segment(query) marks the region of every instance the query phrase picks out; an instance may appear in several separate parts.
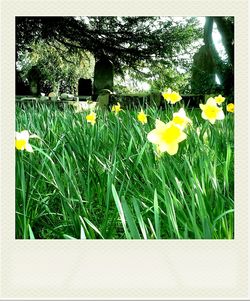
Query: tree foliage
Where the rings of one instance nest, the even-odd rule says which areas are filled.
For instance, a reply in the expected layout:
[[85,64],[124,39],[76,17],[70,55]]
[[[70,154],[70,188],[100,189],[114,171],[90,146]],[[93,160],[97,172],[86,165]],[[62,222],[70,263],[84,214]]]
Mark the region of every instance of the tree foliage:
[[22,77],[24,81],[28,78],[30,72],[34,66],[40,73],[40,78],[43,84],[43,91],[48,86],[49,90],[58,91],[60,86],[63,87],[64,92],[73,93],[76,89],[76,83],[80,77],[89,78],[93,76],[92,71],[94,67],[94,58],[90,53],[79,49],[72,52],[63,45],[57,42],[49,43],[44,43],[41,41],[36,42],[31,42],[29,46],[29,51],[26,49],[19,53],[18,67],[21,71]]
[[[135,78],[147,77],[149,81],[156,78],[156,73],[164,75],[165,70],[176,70],[172,73],[176,73],[177,65],[183,69],[190,69],[192,55],[195,50],[195,46],[192,46],[194,41],[198,41],[202,35],[202,31],[196,18],[184,18],[178,21],[171,17],[16,17],[16,39],[17,61],[24,61],[24,57],[32,57],[32,65],[36,62],[42,67],[42,71],[44,75],[57,80],[60,75],[67,79],[75,79],[76,75],[72,77],[72,69],[69,73],[70,66],[78,66],[81,59],[85,62],[88,57],[81,57],[82,54],[91,53],[96,61],[104,54],[110,58],[114,65],[116,74],[124,75],[124,71],[130,69],[131,75]],[[143,72],[145,67],[151,71],[147,73]],[[74,64],[70,65],[68,61],[73,59]],[[39,59],[33,58],[37,55],[41,56]],[[71,57],[69,60],[69,53]]]
[[50,17],[16,17],[16,24],[17,29],[16,36],[17,51],[25,49],[29,49],[31,42],[42,41],[46,43],[56,42],[65,45],[68,49],[73,50],[82,49],[91,52],[97,60],[104,53],[110,57],[118,71],[123,64],[132,67],[141,60],[148,61],[164,59],[166,63],[175,63],[178,59],[179,53],[183,52],[194,40],[201,36],[201,31],[195,18],[186,18],[184,22],[175,22],[173,18],[149,17]]

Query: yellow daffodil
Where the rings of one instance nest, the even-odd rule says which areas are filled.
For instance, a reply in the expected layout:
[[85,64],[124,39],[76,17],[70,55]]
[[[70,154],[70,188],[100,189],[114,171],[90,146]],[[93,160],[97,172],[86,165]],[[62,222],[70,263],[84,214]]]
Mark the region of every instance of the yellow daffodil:
[[169,88],[166,92],[162,92],[162,95],[165,100],[172,104],[174,104],[182,99],[182,98],[178,92],[173,91],[170,89]]
[[225,101],[225,97],[222,97],[222,95],[218,95],[218,96],[214,98],[217,104],[220,104]]
[[176,124],[179,125],[183,130],[188,124],[192,124],[192,123],[191,119],[186,116],[186,113],[184,109],[182,107],[178,112],[174,113],[173,112],[173,117],[172,121]]
[[171,98],[171,95],[172,91],[169,87],[169,89],[166,90],[168,91],[162,92],[162,94],[163,98],[167,101],[170,102]]
[[227,106],[227,111],[233,113],[234,113],[234,104],[233,103],[229,103]]
[[138,122],[139,120],[142,124],[146,124],[147,122],[147,116],[142,109],[141,110],[138,114],[137,116]]
[[147,138],[151,143],[156,144],[157,152],[166,152],[171,155],[173,155],[177,153],[178,149],[178,145],[181,141],[185,140],[187,136],[186,135],[178,125],[171,121],[166,124],[163,122],[157,119],[156,122],[156,128],[150,132],[148,133]]
[[29,143],[29,139],[32,138],[39,138],[36,134],[30,135],[28,131],[26,130],[23,131],[19,132],[16,132],[15,141],[15,146],[17,150],[25,150],[29,152],[33,152],[33,148],[32,147]]
[[209,98],[206,104],[200,104],[200,107],[202,111],[202,118],[209,121],[210,123],[214,124],[216,120],[221,120],[225,118],[223,110],[219,107],[218,107],[215,99],[213,98]]
[[117,105],[113,105],[112,108],[112,112],[116,112],[114,113],[117,114],[122,110],[119,102],[118,101]]
[[86,116],[86,118],[87,122],[92,124],[93,126],[96,122],[96,113],[95,112],[91,112],[90,114]]
[[170,103],[173,104],[174,104],[182,99],[182,98],[178,92],[173,91],[171,94]]

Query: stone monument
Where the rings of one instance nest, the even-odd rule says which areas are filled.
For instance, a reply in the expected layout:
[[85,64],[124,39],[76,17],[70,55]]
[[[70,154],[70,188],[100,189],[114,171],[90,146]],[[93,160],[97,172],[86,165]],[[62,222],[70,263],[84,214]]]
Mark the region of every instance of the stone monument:
[[30,87],[30,92],[32,96],[40,96],[40,83],[41,77],[39,69],[35,66],[33,66],[30,70],[28,74],[29,85]]
[[103,89],[107,89],[111,91],[112,93],[113,89],[114,67],[112,62],[104,55],[100,58],[100,60],[96,62],[94,72],[94,101]]
[[193,58],[192,72],[191,83],[191,89],[192,93],[198,94],[211,93],[215,87],[216,86],[215,77],[215,64],[211,54],[207,46],[203,44]]
[[92,96],[92,83],[91,79],[88,79],[80,78],[78,82],[78,96]]

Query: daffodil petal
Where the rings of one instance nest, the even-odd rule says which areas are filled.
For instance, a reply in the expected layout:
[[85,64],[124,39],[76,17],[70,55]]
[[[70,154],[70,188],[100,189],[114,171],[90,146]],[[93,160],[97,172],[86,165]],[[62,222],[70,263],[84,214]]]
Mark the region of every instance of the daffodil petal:
[[178,116],[184,118],[186,118],[186,114],[184,109],[182,107],[178,112],[174,113],[173,112],[173,116]]
[[167,146],[166,152],[167,151],[169,155],[175,155],[177,153],[178,149],[178,143],[173,143],[165,145]]
[[31,152],[33,152],[33,148],[32,147],[28,142],[25,147],[26,151]]
[[186,114],[184,108],[180,108],[181,109],[177,112],[181,115],[184,116],[186,116]]
[[15,136],[16,140],[21,140],[22,138],[21,134],[18,132],[16,132]]
[[151,143],[156,144],[160,144],[161,142],[161,135],[158,129],[155,129],[153,130],[147,134],[147,138]]
[[165,123],[158,119],[157,118],[155,123],[156,129],[165,129],[167,125]]
[[206,120],[208,119],[208,118],[203,110],[202,114],[202,118]]
[[29,140],[29,136],[30,136],[28,131],[27,130],[23,130],[25,131],[20,132],[20,134],[22,138],[21,139],[28,141]]
[[211,124],[215,124],[216,119],[210,119],[212,118],[208,119]]
[[182,132],[181,133],[181,134],[177,141],[178,142],[180,142],[186,139],[187,137],[186,133]]
[[211,97],[207,100],[206,104],[213,106],[217,106],[215,105],[217,104],[215,99]]
[[219,120],[223,120],[225,117],[223,110],[222,110],[218,113],[217,118]]
[[41,139],[38,135],[34,134],[33,134],[28,137],[30,138],[34,138]]
[[160,143],[162,144],[157,145],[157,148],[160,153],[166,152],[168,149],[168,144],[164,143]]

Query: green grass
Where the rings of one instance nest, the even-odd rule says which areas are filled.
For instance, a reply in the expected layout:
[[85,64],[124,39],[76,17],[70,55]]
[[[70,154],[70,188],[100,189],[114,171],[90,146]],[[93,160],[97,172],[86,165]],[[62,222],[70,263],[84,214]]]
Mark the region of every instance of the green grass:
[[[188,138],[181,143],[177,155],[171,156],[166,153],[159,158],[155,154],[153,145],[145,137],[154,127],[156,117],[167,123],[172,117],[171,110],[162,111],[152,107],[145,110],[149,117],[147,125],[141,125],[136,118],[138,110],[122,112],[117,116],[110,112],[97,112],[97,122],[94,127],[85,121],[86,113],[75,113],[68,109],[64,111],[42,105],[24,109],[16,108],[16,131],[27,129],[42,139],[29,139],[35,152],[16,151],[16,238],[21,239],[232,239],[234,235],[234,129],[233,114],[226,114],[224,121],[217,121],[214,126],[202,119],[200,110],[190,110],[186,112],[193,122],[193,126],[186,131]],[[198,126],[201,132],[200,137],[196,131]],[[202,136],[205,131],[208,139]]]

